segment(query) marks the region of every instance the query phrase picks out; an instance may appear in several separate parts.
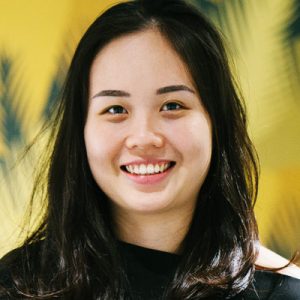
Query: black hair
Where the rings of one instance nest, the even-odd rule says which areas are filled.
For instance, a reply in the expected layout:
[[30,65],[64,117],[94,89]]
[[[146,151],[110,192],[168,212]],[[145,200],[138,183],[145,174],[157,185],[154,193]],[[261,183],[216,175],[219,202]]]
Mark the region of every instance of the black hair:
[[[87,114],[89,77],[90,69],[94,59],[101,49],[114,39],[133,33],[151,29],[158,30],[174,49],[187,66],[206,110],[212,122],[213,149],[211,167],[200,191],[191,226],[185,238],[181,262],[172,281],[165,294],[165,299],[212,299],[216,296],[230,297],[244,290],[253,278],[258,236],[253,207],[257,194],[258,166],[256,154],[247,132],[247,123],[243,101],[231,73],[221,36],[211,23],[194,7],[181,0],[149,1],[136,0],[118,4],[105,11],[88,29],[80,41],[70,65],[63,92],[53,124],[53,147],[47,170],[46,200],[47,204],[45,217],[38,229],[25,242],[21,249],[22,267],[16,267],[16,257],[12,254],[5,260],[11,274],[13,288],[7,291],[13,297],[44,299],[59,297],[66,299],[129,299],[126,277],[120,263],[117,241],[112,229],[107,196],[103,193],[94,180],[88,165],[83,133]],[[36,186],[42,185],[39,179]]]

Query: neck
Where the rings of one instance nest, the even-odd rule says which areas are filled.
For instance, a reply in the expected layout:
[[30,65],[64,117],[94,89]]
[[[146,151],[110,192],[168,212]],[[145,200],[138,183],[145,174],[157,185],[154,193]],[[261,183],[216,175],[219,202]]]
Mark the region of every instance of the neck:
[[118,212],[114,211],[115,228],[115,232],[118,238],[119,239],[125,242],[137,245],[142,247],[149,248],[171,253],[180,253],[183,247],[182,242],[188,231],[193,215],[193,211],[177,214],[166,214],[156,215],[150,214],[139,214],[127,212]]

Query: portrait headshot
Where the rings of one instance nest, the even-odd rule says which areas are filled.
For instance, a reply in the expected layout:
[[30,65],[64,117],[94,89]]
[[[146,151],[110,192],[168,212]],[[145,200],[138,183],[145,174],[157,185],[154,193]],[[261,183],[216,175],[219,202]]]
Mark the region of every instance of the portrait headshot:
[[[270,61],[265,48],[256,44],[260,37],[263,45],[264,36],[247,24],[255,8],[270,1],[211,1],[166,0],[90,1],[93,5],[84,4],[78,9],[77,17],[90,10],[90,17],[84,22],[77,19],[78,32],[67,35],[64,46],[65,54],[49,70],[53,80],[43,102],[18,102],[20,87],[16,82],[23,72],[17,72],[7,51],[1,57],[1,115],[3,119],[3,153],[1,160],[0,204],[2,212],[0,275],[0,299],[77,299],[186,300],[190,299],[285,300],[300,299],[300,271],[298,264],[299,229],[300,161],[296,153],[300,146],[298,141],[300,104],[292,99],[298,95],[300,74],[299,44],[294,43],[300,15],[291,15],[288,24],[290,30],[282,44],[290,63],[285,65],[274,55]],[[37,66],[35,71],[37,90],[46,68],[36,55],[29,54]],[[41,25],[39,32],[50,46],[49,53],[58,47]],[[273,99],[260,80],[270,83],[271,89],[285,104]],[[250,56],[254,47],[262,60],[251,64]],[[21,121],[37,126],[25,139],[26,126]],[[36,120],[21,109],[34,105],[32,116],[43,116]],[[65,16],[56,5],[55,9],[64,21],[71,10],[65,7]],[[51,15],[51,4],[39,17]],[[285,82],[285,88],[271,84],[276,81]],[[275,48],[279,50],[279,42],[270,38]],[[288,153],[288,141],[295,141]],[[254,65],[264,66],[264,70],[254,69]],[[291,0],[290,10],[297,11]],[[273,70],[278,77],[270,79]],[[286,136],[281,130],[286,123]],[[245,79],[247,73],[253,80]]]

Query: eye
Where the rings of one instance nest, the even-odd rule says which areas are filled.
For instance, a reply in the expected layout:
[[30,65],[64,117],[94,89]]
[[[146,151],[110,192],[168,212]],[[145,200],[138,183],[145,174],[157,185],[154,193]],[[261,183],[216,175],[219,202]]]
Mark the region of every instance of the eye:
[[106,111],[106,113],[108,113],[112,115],[123,114],[127,112],[122,106],[118,105],[116,105],[109,107]]
[[162,111],[177,110],[183,109],[183,106],[180,104],[176,102],[170,102],[165,104],[164,104],[162,108]]

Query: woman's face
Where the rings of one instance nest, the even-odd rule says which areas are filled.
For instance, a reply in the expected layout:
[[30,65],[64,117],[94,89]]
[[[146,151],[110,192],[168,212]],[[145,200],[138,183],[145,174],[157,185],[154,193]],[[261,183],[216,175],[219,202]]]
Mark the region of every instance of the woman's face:
[[199,191],[207,174],[211,160],[212,142],[210,119],[202,104],[190,74],[182,60],[157,30],[147,30],[122,37],[112,41],[98,53],[91,67],[90,77],[88,113],[84,131],[84,135],[89,165],[96,182],[110,199],[114,210],[125,213],[158,214],[166,212],[181,213],[185,210],[193,211]]

